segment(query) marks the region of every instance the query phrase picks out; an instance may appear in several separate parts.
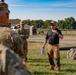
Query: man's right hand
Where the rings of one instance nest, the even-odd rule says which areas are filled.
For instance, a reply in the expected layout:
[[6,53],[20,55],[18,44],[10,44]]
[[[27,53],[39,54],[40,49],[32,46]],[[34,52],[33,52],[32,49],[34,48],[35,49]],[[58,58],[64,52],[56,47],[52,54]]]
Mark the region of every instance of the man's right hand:
[[43,45],[42,48],[45,48],[45,45]]

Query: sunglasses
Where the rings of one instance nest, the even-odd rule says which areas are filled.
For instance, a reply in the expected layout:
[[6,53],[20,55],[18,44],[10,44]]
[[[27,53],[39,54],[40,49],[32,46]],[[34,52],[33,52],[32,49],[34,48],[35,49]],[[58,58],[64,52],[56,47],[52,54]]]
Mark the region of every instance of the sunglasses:
[[22,25],[24,25],[23,23]]
[[50,26],[55,26],[55,25],[51,23]]

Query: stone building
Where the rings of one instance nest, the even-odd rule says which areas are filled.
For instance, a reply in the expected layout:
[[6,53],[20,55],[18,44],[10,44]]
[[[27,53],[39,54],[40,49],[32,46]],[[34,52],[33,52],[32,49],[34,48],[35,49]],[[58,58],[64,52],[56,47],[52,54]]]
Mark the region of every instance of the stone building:
[[34,26],[30,26],[30,35],[36,35],[37,33],[37,28]]

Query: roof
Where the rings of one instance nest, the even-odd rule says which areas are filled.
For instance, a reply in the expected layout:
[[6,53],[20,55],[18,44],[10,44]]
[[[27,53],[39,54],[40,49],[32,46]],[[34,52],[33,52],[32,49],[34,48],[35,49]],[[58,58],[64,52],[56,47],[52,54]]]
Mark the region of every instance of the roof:
[[30,27],[30,26],[25,24],[25,26],[24,27],[29,29]]
[[[30,29],[30,26],[26,24],[25,23],[24,28],[29,29]],[[19,24],[15,25],[19,27]]]
[[21,20],[19,19],[9,19],[9,23],[11,23],[11,25],[15,25],[19,24]]

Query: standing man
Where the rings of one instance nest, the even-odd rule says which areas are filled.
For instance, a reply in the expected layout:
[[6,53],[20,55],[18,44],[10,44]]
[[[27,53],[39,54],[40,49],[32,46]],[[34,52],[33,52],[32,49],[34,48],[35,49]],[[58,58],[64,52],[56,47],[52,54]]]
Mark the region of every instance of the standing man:
[[[42,47],[43,48],[45,48],[45,46],[47,42],[48,39],[48,56],[50,64],[50,68],[48,69],[53,70],[54,70],[54,67],[56,67],[57,74],[58,73],[60,72],[60,57],[59,44],[59,38],[63,39],[63,36],[61,32],[57,27],[56,29],[56,22],[52,20],[50,23],[50,31],[49,29],[46,35],[46,39],[45,37],[44,43]],[[55,58],[55,62],[54,64],[54,60]]]
[[24,25],[25,25],[23,21],[20,21],[20,29],[18,31],[19,35],[20,34],[22,42],[24,54],[24,58],[26,62],[27,60],[27,58],[28,46],[27,40],[29,36],[29,34],[25,28],[24,29]]

